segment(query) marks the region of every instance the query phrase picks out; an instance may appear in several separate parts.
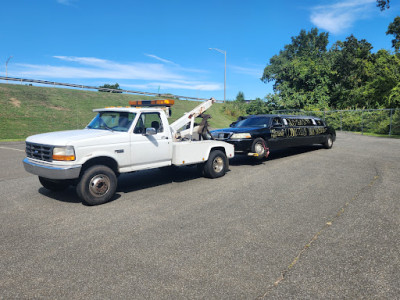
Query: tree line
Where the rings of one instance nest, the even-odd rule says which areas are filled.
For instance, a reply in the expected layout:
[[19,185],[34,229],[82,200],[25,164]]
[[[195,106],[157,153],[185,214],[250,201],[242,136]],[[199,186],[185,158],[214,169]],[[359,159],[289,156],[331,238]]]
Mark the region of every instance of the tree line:
[[394,49],[394,53],[382,49],[373,54],[372,45],[365,39],[359,40],[353,35],[348,36],[345,41],[338,41],[328,50],[329,32],[320,32],[316,27],[309,31],[301,30],[299,35],[292,38],[292,42],[284,47],[279,54],[273,56],[265,68],[261,80],[265,82],[274,82],[273,88],[274,94],[266,95],[267,105],[279,109],[298,109],[313,110],[326,109],[389,108],[400,107],[400,44],[397,33],[400,33],[400,17],[397,17],[394,22],[390,24],[387,34],[394,34],[395,38],[392,42]]
[[[273,110],[292,109],[315,110],[400,108],[400,17],[398,16],[389,24],[386,34],[393,36],[392,42],[393,52],[383,49],[372,53],[373,46],[365,39],[358,40],[353,34],[349,36],[343,41],[337,41],[328,50],[329,38],[329,32],[320,32],[316,27],[309,31],[301,30],[299,35],[291,38],[291,43],[286,45],[278,54],[273,56],[265,68],[261,80],[266,83],[273,82],[273,94],[268,94],[263,101],[259,97],[246,105],[243,92],[239,92],[235,101],[223,105],[226,113],[235,116],[242,114],[266,113]],[[382,11],[390,8],[390,0],[377,0],[376,5]]]

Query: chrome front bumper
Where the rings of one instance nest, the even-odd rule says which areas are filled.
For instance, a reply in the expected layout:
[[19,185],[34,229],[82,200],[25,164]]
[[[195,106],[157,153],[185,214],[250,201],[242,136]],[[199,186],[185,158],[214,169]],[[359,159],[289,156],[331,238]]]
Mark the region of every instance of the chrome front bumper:
[[24,158],[23,163],[24,167],[27,172],[49,179],[73,179],[78,178],[81,170],[82,165],[60,166],[52,165],[45,163],[41,163],[32,160],[28,158]]

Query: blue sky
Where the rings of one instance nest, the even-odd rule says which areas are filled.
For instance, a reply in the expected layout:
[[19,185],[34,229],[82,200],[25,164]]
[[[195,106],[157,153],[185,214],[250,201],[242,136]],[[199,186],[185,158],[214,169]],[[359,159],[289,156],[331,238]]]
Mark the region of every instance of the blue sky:
[[261,82],[260,78],[270,58],[291,42],[291,37],[298,35],[301,29],[309,30],[314,27],[330,33],[330,44],[354,34],[357,39],[365,39],[373,45],[375,51],[382,49],[391,50],[391,36],[386,36],[387,27],[400,12],[400,3],[391,0],[391,9],[381,12],[376,6],[376,0],[340,0],[336,1],[314,0],[285,0],[277,1],[267,0],[193,1],[169,0],[126,1],[78,0],[7,0],[1,4],[0,33],[0,75],[5,76],[5,62],[11,56],[8,65],[8,76],[99,86],[108,83],[113,84],[117,82],[124,89],[166,93],[195,97],[224,99],[224,55],[208,48],[217,48],[227,52],[227,99],[234,99],[239,91],[244,92],[246,99],[262,98],[272,91],[272,85]]

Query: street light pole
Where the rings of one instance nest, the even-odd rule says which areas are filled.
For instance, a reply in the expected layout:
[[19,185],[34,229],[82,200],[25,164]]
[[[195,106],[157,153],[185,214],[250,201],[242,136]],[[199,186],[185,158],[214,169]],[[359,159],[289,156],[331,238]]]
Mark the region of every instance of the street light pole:
[[7,70],[8,66],[8,62],[12,59],[10,58],[13,58],[13,56],[10,56],[6,61],[5,68],[6,66],[6,77],[8,77],[8,68]]
[[223,54],[224,54],[225,58],[225,62],[224,75],[224,103],[226,100],[226,51],[218,49],[219,48],[209,48],[209,50],[214,50]]

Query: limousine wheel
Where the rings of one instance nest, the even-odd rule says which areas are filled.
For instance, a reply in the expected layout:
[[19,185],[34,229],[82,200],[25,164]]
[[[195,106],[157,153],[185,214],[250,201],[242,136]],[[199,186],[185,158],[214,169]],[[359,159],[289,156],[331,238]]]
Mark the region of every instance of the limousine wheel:
[[256,156],[256,159],[260,160],[264,159],[266,155],[267,147],[265,140],[261,138],[257,138],[253,141],[252,148],[252,152],[258,154],[258,156]]
[[332,148],[333,144],[333,140],[332,135],[328,135],[324,144],[323,143],[324,148],[328,149]]

